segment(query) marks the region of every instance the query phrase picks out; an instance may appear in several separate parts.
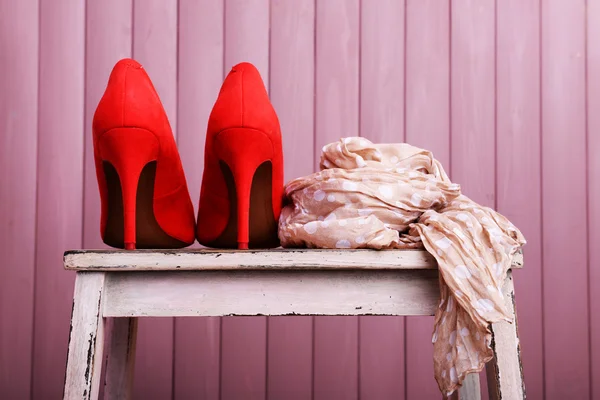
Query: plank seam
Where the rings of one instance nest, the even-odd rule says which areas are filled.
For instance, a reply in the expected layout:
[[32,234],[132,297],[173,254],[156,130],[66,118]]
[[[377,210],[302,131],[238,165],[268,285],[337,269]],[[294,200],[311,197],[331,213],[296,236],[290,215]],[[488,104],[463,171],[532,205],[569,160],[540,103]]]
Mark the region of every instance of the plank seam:
[[357,400],[361,400],[361,359],[360,355],[361,353],[360,349],[361,345],[361,320],[365,319],[359,315],[356,319],[357,341],[357,352],[356,357],[357,357],[356,380]]
[[[404,34],[403,59],[404,57],[403,86],[404,97],[403,104],[403,132],[402,134],[403,142],[407,142],[407,65],[408,53],[407,49],[408,41],[407,37],[408,33],[407,24],[408,26],[408,0],[404,0]],[[403,363],[404,367],[403,376],[403,388],[404,400],[408,399],[408,386],[407,384],[408,378],[407,341],[407,317],[402,317],[403,333]]]
[[89,135],[85,135],[87,122],[86,119],[87,99],[85,86],[88,80],[88,76],[87,65],[88,61],[87,42],[88,23],[87,19],[88,15],[87,1],[83,3],[84,10],[84,33],[83,42],[84,52],[83,50],[84,57],[83,62],[84,66],[83,77],[83,122],[82,131],[84,134],[82,154],[82,215],[81,234],[82,246],[85,241],[85,215],[86,193],[85,187],[86,179],[86,166],[87,160],[86,143],[88,143]]
[[403,38],[403,117],[402,115],[403,120],[402,122],[403,124],[402,141],[406,143],[407,131],[406,127],[407,125],[406,121],[407,105],[406,107],[407,101],[407,4],[408,0],[404,0],[403,11],[404,15],[403,16],[404,23],[403,32],[404,37]]
[[135,59],[134,48],[135,50],[134,42],[135,44],[135,1],[137,0],[131,0],[131,45],[130,54],[132,59]]
[[272,3],[270,0],[266,0],[269,1],[268,6],[268,19],[269,23],[268,34],[267,44],[268,50],[268,63],[267,61],[268,69],[267,76],[268,82],[267,81],[268,94],[270,100],[271,98],[272,89],[271,86],[271,70],[272,72],[271,63],[271,50],[272,34],[271,30],[272,22],[272,9],[271,11]]
[[37,279],[38,267],[38,253],[37,249],[38,243],[39,219],[38,220],[39,194],[39,172],[40,164],[39,160],[40,156],[39,144],[40,136],[40,109],[41,65],[41,14],[42,14],[40,1],[37,2],[38,17],[37,58],[37,62],[38,66],[37,70],[36,115],[37,119],[36,124],[36,166],[35,171],[36,177],[35,210],[34,235],[33,239],[34,243],[33,268],[33,279],[32,288],[33,292],[32,313],[32,319],[31,323],[32,329],[31,345],[30,380],[30,396],[33,397],[34,385],[35,342],[36,318]]
[[589,1],[585,0],[584,23],[585,34],[584,37],[584,75],[585,83],[584,87],[585,93],[585,103],[584,107],[585,119],[585,165],[586,177],[585,175],[586,188],[585,192],[586,210],[586,263],[587,297],[588,321],[588,350],[590,353],[588,369],[588,374],[590,399],[594,399],[593,392],[594,387],[593,380],[593,361],[591,354],[593,346],[592,337],[592,323],[591,290],[590,257],[590,209],[589,205],[590,201],[590,183],[589,152],[589,85],[588,56],[588,45]]
[[[363,42],[363,22],[364,2],[363,0],[359,0],[358,25],[358,86],[357,90],[358,98],[358,136],[363,137],[362,124],[363,119],[362,116],[362,105],[363,63],[363,56],[362,52]],[[357,323],[357,336],[356,367],[356,396],[357,400],[361,400],[361,358],[360,354],[361,340],[361,328],[362,316],[356,317]]]
[[[82,132],[85,133],[87,96],[86,97],[87,68],[87,33],[88,27],[87,20],[88,10],[87,1],[83,3],[83,61],[82,104]],[[85,228],[85,186],[86,176],[85,172],[86,160],[86,143],[88,138],[86,134],[82,141],[82,157],[81,180],[81,209],[80,246],[84,246]],[[104,286],[100,287],[96,318],[98,324],[102,324],[101,305]],[[102,372],[103,361],[101,358],[100,363],[100,371],[95,372],[100,375]],[[99,328],[97,328],[94,340],[94,347],[96,344],[96,340]],[[99,376],[97,381],[101,387],[101,376]],[[94,348],[94,357],[97,356],[96,352],[97,348]],[[65,370],[65,383],[67,379],[66,370]],[[99,346],[104,346],[104,343],[99,343]],[[92,396],[91,389],[88,394]],[[69,333],[69,341],[72,339]],[[103,342],[105,338],[101,338]],[[92,365],[92,373],[94,365]]]
[[222,350],[223,334],[222,336],[223,330],[223,318],[219,316],[219,363],[218,392],[218,396],[219,400],[223,399],[222,398],[222,379],[223,371],[222,364],[223,366],[222,358],[223,348]]
[[316,92],[317,80],[317,15],[318,13],[317,0],[314,0],[313,8],[314,8],[313,36],[313,144],[312,165],[313,171],[315,171],[316,161],[316,156],[318,149],[317,137],[316,133],[317,119],[317,112],[316,108],[317,104]]
[[[272,93],[272,89],[271,85],[272,81],[271,77],[272,71],[272,60],[271,56],[272,40],[272,0],[268,0],[268,20],[269,24],[267,45],[268,49],[268,71],[267,75],[268,83],[267,82],[269,100],[271,99]],[[265,400],[269,400],[269,319],[268,315],[265,319],[265,380],[264,378],[265,395],[264,396]]]
[[362,41],[363,35],[362,22],[362,15],[364,11],[363,6],[363,1],[359,0],[358,27],[358,89],[358,136],[364,137],[362,130],[362,71]]
[[315,392],[315,376],[314,378],[315,372],[315,329],[316,321],[314,316],[310,317],[312,320],[312,330],[311,328],[312,340],[311,347],[312,353],[311,366],[312,364],[311,381],[311,400],[314,400]]
[[265,320],[265,326],[266,324],[265,331],[265,372],[265,400],[269,400],[269,323],[270,317],[266,315]]
[[449,11],[448,16],[449,20],[448,37],[448,65],[449,63],[448,72],[448,141],[448,174],[452,180],[452,164],[453,159],[452,152],[453,149],[452,130],[453,132],[452,125],[453,120],[452,115],[452,90],[453,86],[452,83],[453,79],[452,68],[452,27],[453,3],[451,0],[449,3]]
[[[227,22],[227,9],[228,0],[222,0],[223,14],[223,18],[222,45],[223,49],[222,56],[222,80],[224,80],[226,75],[227,67],[226,63],[227,45],[227,36],[226,32]],[[218,316],[219,320],[219,364],[218,387],[218,399],[221,400],[222,398],[223,362],[223,318]]]
[[[174,98],[175,106],[175,121],[176,131],[175,138],[177,147],[179,147],[180,134],[179,136],[180,121],[179,96],[180,70],[180,66],[179,62],[180,52],[180,1],[176,0],[176,13],[175,17],[176,21],[175,46],[175,63],[176,61],[175,76]],[[171,400],[175,399],[176,389],[176,368],[177,364],[176,359],[176,340],[177,326],[176,319],[172,317],[171,359],[172,357],[171,372]]]
[[498,0],[494,0],[494,5],[494,209],[498,211],[498,137]]
[[544,186],[543,159],[544,161],[543,143],[543,117],[544,113],[543,108],[543,6],[542,8],[543,1],[539,0],[539,66],[539,137],[540,155],[539,159],[540,183],[540,263],[541,282],[540,283],[541,289],[540,293],[541,301],[541,311],[542,335],[541,339],[542,345],[542,397],[546,398],[546,343],[544,331],[545,331],[545,308],[544,295],[545,291],[544,276],[544,200],[543,192]]
[[[174,102],[174,114],[173,118],[175,123],[175,128],[173,134],[175,138],[176,146],[179,147],[180,136],[179,131],[179,118],[180,114],[179,109],[179,8],[180,4],[179,0],[173,0],[176,1],[175,8],[175,50],[175,55],[174,59],[176,63],[175,70],[175,79],[173,100]],[[176,349],[175,345],[176,333],[176,327],[175,318],[170,318],[171,328],[171,392],[171,400],[175,399],[175,387]]]
[[226,61],[226,25],[227,17],[226,19],[227,9],[227,0],[223,0],[223,26],[222,39],[223,47],[222,68],[222,80],[224,80],[226,73],[227,68]]

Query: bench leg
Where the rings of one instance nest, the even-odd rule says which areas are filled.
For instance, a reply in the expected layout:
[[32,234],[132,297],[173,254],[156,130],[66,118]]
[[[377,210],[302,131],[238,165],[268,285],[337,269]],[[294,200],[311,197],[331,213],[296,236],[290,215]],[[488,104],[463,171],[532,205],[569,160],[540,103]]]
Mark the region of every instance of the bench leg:
[[462,386],[458,392],[458,396],[453,397],[459,400],[480,400],[481,398],[479,375],[478,373],[472,373],[467,375],[463,382]]
[[136,318],[114,318],[107,363],[106,380],[106,384],[104,394],[104,399],[115,400],[122,400],[131,399],[133,380],[138,319]]
[[102,315],[102,297],[104,286],[105,272],[78,272],[76,276],[70,334],[69,339],[65,385],[63,398],[67,400],[76,399],[98,399],[104,340],[104,319]]
[[509,271],[503,290],[507,310],[513,315],[514,323],[500,322],[492,325],[492,339],[491,346],[495,357],[486,365],[489,394],[490,400],[520,400],[525,399],[525,389],[522,368],[521,356],[515,307],[513,278]]

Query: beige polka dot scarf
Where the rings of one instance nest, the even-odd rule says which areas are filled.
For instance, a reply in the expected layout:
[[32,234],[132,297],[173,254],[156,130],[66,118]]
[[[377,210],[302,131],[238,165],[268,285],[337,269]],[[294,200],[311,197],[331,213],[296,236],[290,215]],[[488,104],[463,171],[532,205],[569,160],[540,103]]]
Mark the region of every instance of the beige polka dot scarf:
[[363,138],[350,137],[325,146],[321,158],[321,172],[290,181],[285,187],[286,201],[279,223],[279,235],[283,247],[399,249],[425,248],[436,258],[439,266],[441,301],[435,315],[435,326],[433,334],[435,377],[443,394],[449,395],[459,387],[468,373],[480,371],[492,357],[490,323],[505,320],[512,322],[504,306],[501,289],[513,254],[526,242],[520,231],[504,217],[490,208],[480,206],[461,194],[460,186],[451,182],[438,161],[427,151],[405,144],[374,144]]

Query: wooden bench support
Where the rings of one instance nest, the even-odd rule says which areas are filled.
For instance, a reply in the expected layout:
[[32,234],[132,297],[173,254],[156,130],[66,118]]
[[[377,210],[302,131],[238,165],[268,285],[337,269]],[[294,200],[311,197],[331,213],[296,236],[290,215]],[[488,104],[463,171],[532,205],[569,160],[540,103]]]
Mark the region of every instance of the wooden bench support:
[[102,365],[104,340],[104,324],[102,304],[105,278],[105,272],[78,272],[75,285],[72,318],[69,339],[66,376],[64,395],[64,399],[98,399],[100,377]]
[[[73,307],[64,399],[98,399],[106,318],[114,317],[107,362],[105,399],[127,399],[131,397],[138,317],[153,316],[306,315],[433,315],[439,303],[438,273],[433,259],[424,252],[412,251],[333,251],[298,250],[287,252],[212,252],[182,251],[178,252],[108,251],[68,252],[65,257],[65,268],[77,271]],[[516,324],[500,323],[492,325],[494,358],[488,367],[488,383],[491,399],[525,399]],[[462,400],[480,400],[478,374],[468,376],[457,396]],[[509,274],[504,290],[509,311],[514,312],[513,277]],[[519,269],[523,258],[515,258],[512,266]],[[277,265],[267,263],[270,258],[277,260]],[[219,268],[221,253],[224,267]]]
[[454,398],[458,398],[460,400],[481,400],[481,390],[480,385],[479,374],[472,373],[468,375],[463,382],[463,386],[459,390],[458,396],[454,396]]
[[131,398],[133,383],[133,376],[135,360],[136,342],[138,318],[114,318],[107,363],[106,381],[104,395],[105,399],[110,400],[122,400]]
[[438,272],[433,270],[387,271],[347,271],[341,270],[319,271],[214,271],[198,272],[178,271],[124,272],[111,274],[107,277],[106,298],[104,306],[104,317],[137,317],[240,316],[263,315],[269,316],[304,315],[433,315],[439,303]]
[[491,345],[494,352],[494,359],[486,365],[489,395],[490,400],[500,400],[525,399],[526,395],[522,367],[521,353],[518,332],[514,292],[514,287],[512,275],[510,271],[503,288],[503,292],[506,306],[509,312],[513,314],[514,319],[514,323],[500,322],[492,325],[493,336]]
[[[524,400],[526,397],[522,367],[520,347],[518,336],[518,330],[512,273],[510,271],[503,287],[503,293],[507,309],[513,316],[515,323],[500,322],[492,325],[492,332],[493,336],[491,345],[495,356],[486,366],[486,372],[488,384],[489,400]],[[470,374],[465,380],[458,396],[453,397],[461,400],[480,400],[480,383],[478,374]]]

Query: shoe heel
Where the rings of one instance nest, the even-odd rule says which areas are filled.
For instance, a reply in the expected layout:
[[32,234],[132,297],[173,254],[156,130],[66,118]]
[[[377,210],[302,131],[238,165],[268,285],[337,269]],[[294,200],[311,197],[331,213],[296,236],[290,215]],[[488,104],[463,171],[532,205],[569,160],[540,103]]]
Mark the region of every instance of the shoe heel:
[[260,165],[273,159],[273,146],[269,138],[261,131],[249,128],[230,128],[219,133],[215,138],[214,149],[218,159],[229,167],[234,179],[237,208],[237,235],[238,249],[248,249],[249,243],[250,199],[253,179],[256,171]]
[[135,128],[114,128],[101,135],[97,143],[101,160],[112,165],[116,171],[119,178],[122,193],[123,207],[124,249],[133,251],[136,247],[136,207],[138,183],[142,171],[147,164],[158,159],[159,144],[155,135],[147,130]]

